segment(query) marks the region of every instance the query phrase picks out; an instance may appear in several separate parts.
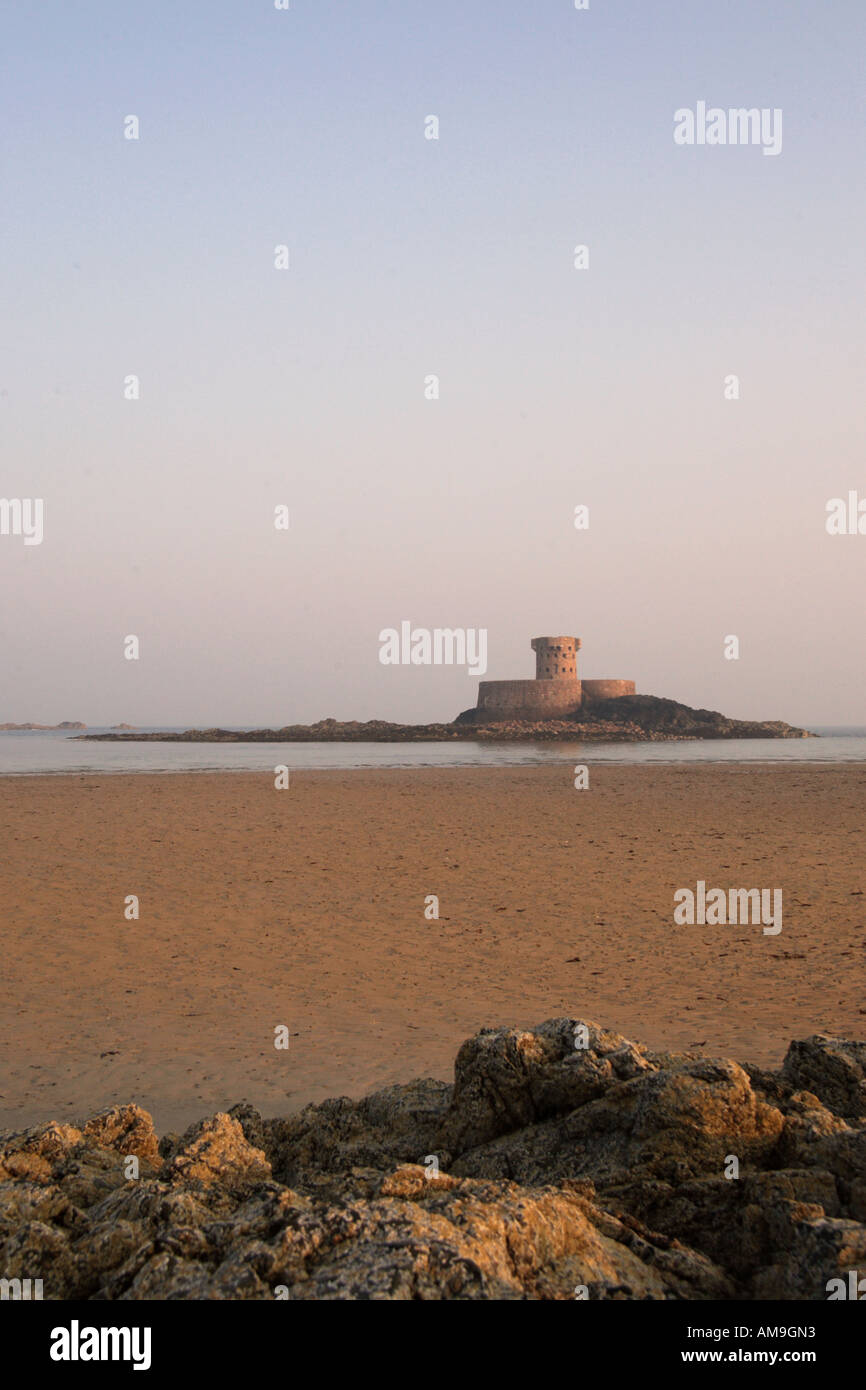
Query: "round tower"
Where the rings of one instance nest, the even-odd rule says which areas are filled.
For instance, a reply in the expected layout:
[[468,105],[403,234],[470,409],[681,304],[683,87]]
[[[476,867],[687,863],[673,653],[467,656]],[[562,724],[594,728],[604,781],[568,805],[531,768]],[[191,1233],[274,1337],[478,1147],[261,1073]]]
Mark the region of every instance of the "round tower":
[[536,680],[568,679],[577,680],[577,652],[581,645],[580,639],[572,636],[543,636],[531,639],[531,648],[536,654]]

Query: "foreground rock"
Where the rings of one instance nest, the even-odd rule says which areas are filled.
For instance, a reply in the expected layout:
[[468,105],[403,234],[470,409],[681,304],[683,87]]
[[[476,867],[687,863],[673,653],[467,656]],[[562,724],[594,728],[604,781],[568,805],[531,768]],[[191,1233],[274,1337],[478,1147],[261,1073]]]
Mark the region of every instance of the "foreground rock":
[[53,1123],[0,1137],[0,1279],[42,1279],[46,1299],[102,1299],[826,1299],[828,1282],[866,1269],[866,1044],[819,1036],[792,1045],[779,1073],[698,1056],[655,1053],[590,1023],[557,1018],[532,1031],[485,1028],[457,1054],[454,1085],[430,1080],[390,1087],[360,1101],[330,1100],[285,1119],[265,1120],[245,1103],[158,1141],[149,1116],[134,1105],[111,1108],[78,1127]]

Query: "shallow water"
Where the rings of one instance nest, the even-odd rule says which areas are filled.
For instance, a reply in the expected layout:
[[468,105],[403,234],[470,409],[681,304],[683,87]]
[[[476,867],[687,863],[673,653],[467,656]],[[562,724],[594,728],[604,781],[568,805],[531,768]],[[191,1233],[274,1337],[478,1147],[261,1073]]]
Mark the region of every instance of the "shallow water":
[[525,742],[483,743],[465,740],[409,743],[242,743],[238,744],[174,743],[105,743],[81,741],[68,732],[0,732],[0,775],[215,771],[270,771],[279,763],[293,770],[374,768],[527,766],[565,762],[636,764],[734,763],[829,763],[866,762],[866,728],[810,730],[822,734],[821,739],[765,740],[694,740],[660,743]]

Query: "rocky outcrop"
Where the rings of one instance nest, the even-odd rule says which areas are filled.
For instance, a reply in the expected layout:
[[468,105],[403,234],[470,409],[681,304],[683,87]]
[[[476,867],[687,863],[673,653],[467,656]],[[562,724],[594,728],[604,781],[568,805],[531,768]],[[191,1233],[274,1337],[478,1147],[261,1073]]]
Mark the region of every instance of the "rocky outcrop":
[[820,1034],[808,1040],[791,1043],[782,1068],[783,1079],[798,1089],[813,1092],[828,1108],[844,1118],[855,1120],[866,1113],[866,1043],[834,1039]]
[[87,724],[77,721],[64,721],[55,725],[47,725],[35,723],[12,723],[8,722],[0,723],[0,731],[46,731],[69,730],[86,730]]
[[780,721],[748,721],[731,719],[715,711],[693,708],[673,700],[654,696],[633,694],[593,700],[587,703],[574,715],[567,718],[533,723],[514,721],[493,724],[485,713],[474,708],[462,712],[455,721],[458,726],[475,729],[477,736],[505,738],[528,737],[527,730],[534,730],[534,738],[579,738],[591,741],[669,741],[687,739],[794,738],[818,737],[804,730]]
[[656,1053],[589,1022],[555,1018],[532,1030],[485,1029],[462,1045],[451,1084],[429,1080],[394,1086],[358,1101],[333,1099],[286,1118],[266,1120],[246,1103],[158,1141],[149,1116],[134,1105],[112,1107],[78,1127],[53,1123],[0,1137],[0,1279],[43,1279],[45,1298],[150,1299],[826,1299],[828,1281],[866,1270],[866,1045],[820,1035],[792,1045],[778,1073],[696,1054]]
[[697,710],[670,700],[641,694],[595,701],[572,717],[542,720],[511,719],[499,723],[477,722],[477,709],[463,711],[453,722],[406,726],[379,720],[360,722],[323,719],[310,726],[296,725],[249,731],[214,729],[171,732],[86,734],[81,737],[93,741],[230,742],[402,742],[468,739],[475,741],[548,741],[581,739],[594,742],[625,741],[669,741],[699,738],[795,738],[813,737],[806,731],[778,721],[762,722],[732,720],[713,711]]
[[805,730],[779,721],[757,721],[732,719],[716,711],[693,708],[674,700],[657,696],[634,694],[594,702],[581,717],[600,721],[615,720],[634,723],[647,733],[665,734],[691,738],[791,738],[816,737]]

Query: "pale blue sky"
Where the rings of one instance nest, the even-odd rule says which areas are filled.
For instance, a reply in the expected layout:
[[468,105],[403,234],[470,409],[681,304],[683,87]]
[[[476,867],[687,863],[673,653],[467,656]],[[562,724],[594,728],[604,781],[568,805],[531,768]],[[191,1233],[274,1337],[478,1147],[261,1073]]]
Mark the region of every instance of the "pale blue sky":
[[[382,668],[377,633],[399,623],[489,629],[489,678],[531,676],[534,633],[579,634],[584,675],[634,677],[639,688],[741,716],[864,723],[864,537],[827,536],[825,501],[866,485],[863,410],[863,7],[858,0],[644,4],[594,0],[586,13],[566,1],[293,2],[288,14],[266,2],[49,3],[0,9],[0,256],[4,331],[0,351],[0,496],[45,498],[45,541],[37,548],[0,536],[0,720],[160,723],[279,723],[323,717],[447,718],[474,702],[475,681],[453,668]],[[783,108],[783,153],[768,159],[756,148],[677,148],[672,112],[697,103]],[[140,635],[141,661],[123,661],[125,634]],[[272,529],[275,504],[291,508],[289,533]],[[725,374],[740,375],[741,400],[723,400]],[[590,531],[573,530],[575,504],[590,505]],[[123,400],[126,374],[141,376],[141,400]],[[722,658],[727,633],[741,637],[740,662]],[[275,244],[289,244],[291,270],[273,269]],[[571,266],[577,242],[590,245],[589,271]],[[441,399],[424,400],[426,374],[440,375]],[[141,140],[123,140],[123,118],[140,118]],[[439,142],[424,140],[426,115],[440,117]]]

